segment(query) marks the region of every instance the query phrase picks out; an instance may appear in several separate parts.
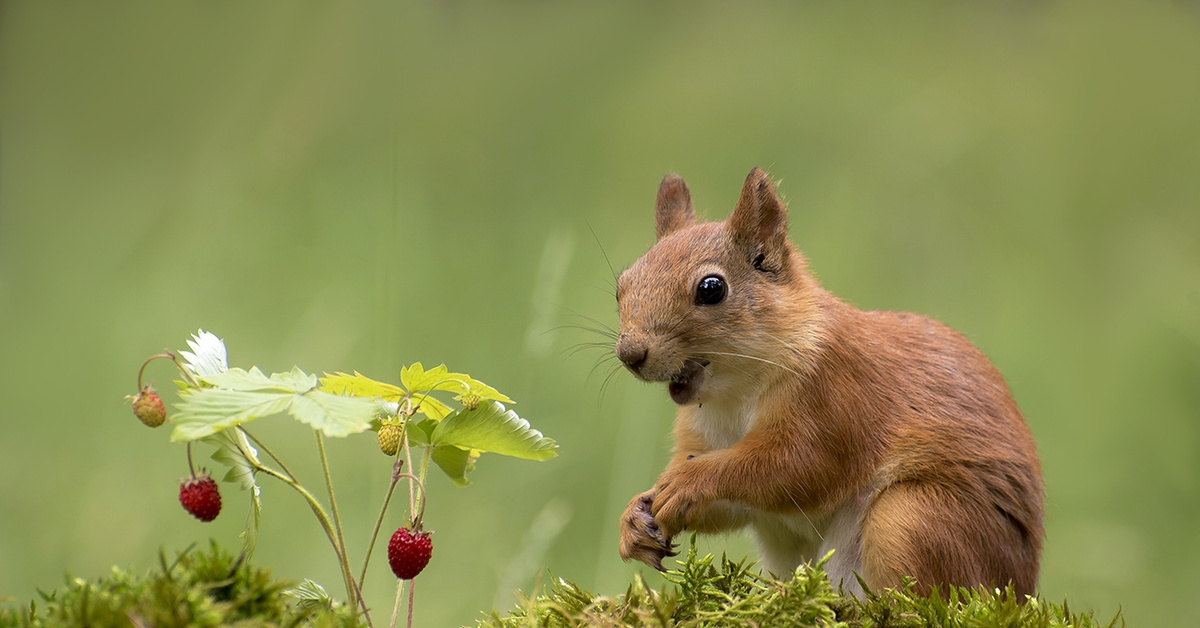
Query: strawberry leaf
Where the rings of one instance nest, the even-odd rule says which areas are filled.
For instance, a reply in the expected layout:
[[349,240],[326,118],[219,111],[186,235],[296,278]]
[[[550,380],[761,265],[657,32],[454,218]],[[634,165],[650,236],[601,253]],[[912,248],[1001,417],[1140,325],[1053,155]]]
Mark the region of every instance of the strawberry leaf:
[[545,460],[555,457],[557,445],[554,440],[544,437],[540,431],[532,428],[528,422],[497,401],[481,404],[474,410],[461,410],[450,415],[440,422],[429,437],[433,445],[452,445],[462,449],[489,452],[531,460]]
[[418,393],[430,391],[446,391],[455,393],[459,395],[474,394],[485,400],[494,400],[506,403],[514,403],[512,400],[495,389],[465,374],[449,372],[444,364],[429,370],[425,371],[421,363],[417,362],[409,367],[401,368],[401,380],[404,387],[414,396]]
[[440,445],[434,447],[431,458],[457,486],[465,486],[470,484],[470,480],[465,476],[474,469],[476,456],[472,456],[470,451],[451,445]]
[[248,557],[252,555],[257,545],[257,536],[261,515],[261,490],[256,482],[255,475],[258,462],[257,451],[249,442],[242,430],[223,430],[202,440],[217,447],[212,456],[213,460],[230,468],[222,481],[236,484],[241,488],[249,491],[250,506],[245,530],[239,535],[243,540],[243,553]]
[[411,443],[420,446],[431,446],[431,436],[437,425],[435,420],[427,418],[419,421],[413,420],[409,420],[407,424],[407,433]]
[[327,437],[342,437],[369,429],[377,411],[377,406],[374,401],[360,398],[339,396],[315,390],[303,395],[294,395],[290,400],[288,411],[296,419],[322,431]]
[[452,409],[444,403],[426,393],[413,398],[416,405],[417,411],[424,414],[434,421],[440,421],[451,413]]
[[375,400],[336,395],[317,389],[317,378],[296,368],[289,372],[266,375],[255,367],[248,370],[232,369],[219,374],[200,377],[212,388],[186,388],[180,391],[178,411],[173,418],[175,428],[170,439],[174,441],[196,440],[254,419],[284,412],[332,437],[340,437],[368,429],[378,410]]
[[179,392],[178,410],[172,418],[175,427],[170,438],[174,442],[194,440],[214,434],[222,430],[265,416],[276,414],[285,411],[294,392],[243,391],[214,388],[187,388]]
[[319,608],[331,609],[335,608],[335,601],[321,585],[310,579],[306,579],[295,587],[283,591],[282,594],[295,598],[301,609],[311,612]]
[[362,375],[356,371],[353,375],[339,372],[331,375],[327,373],[320,380],[321,390],[334,394],[378,398],[390,401],[398,401],[404,397],[406,393],[402,388],[374,380]]
[[283,391],[304,394],[317,388],[317,378],[313,375],[306,374],[298,368],[286,373],[275,373],[268,377],[255,366],[248,371],[238,368],[232,368],[218,374],[200,377],[201,380],[219,388],[241,391]]

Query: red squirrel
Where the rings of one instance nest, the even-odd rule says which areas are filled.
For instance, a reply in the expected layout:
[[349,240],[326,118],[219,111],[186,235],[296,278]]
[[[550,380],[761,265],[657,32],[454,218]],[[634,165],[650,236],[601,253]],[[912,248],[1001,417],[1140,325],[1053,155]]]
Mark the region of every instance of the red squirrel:
[[786,210],[766,172],[753,169],[728,220],[698,223],[685,181],[672,174],[663,179],[656,199],[656,244],[618,277],[617,294],[620,327],[615,349],[620,360],[640,381],[663,382],[677,407],[674,455],[651,489],[633,498],[620,520],[620,555],[660,569],[679,532],[717,533],[750,528],[767,570],[785,577],[801,564],[835,550],[826,568],[835,586],[860,597],[863,593],[856,574],[872,590],[898,586],[905,575],[914,578],[922,592],[954,586],[1013,586],[1018,595],[1035,593],[1043,533],[1043,485],[1033,437],[1004,380],[982,352],[960,334],[934,320],[916,314],[859,310],[825,290],[807,269],[805,257],[789,242]]

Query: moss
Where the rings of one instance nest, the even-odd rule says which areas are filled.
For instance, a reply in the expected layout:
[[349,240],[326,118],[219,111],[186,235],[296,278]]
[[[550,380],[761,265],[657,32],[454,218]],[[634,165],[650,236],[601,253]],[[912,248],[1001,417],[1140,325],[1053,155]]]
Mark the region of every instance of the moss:
[[[1073,613],[1066,604],[1016,596],[1011,590],[954,589],[948,597],[917,595],[911,582],[897,590],[867,593],[865,601],[843,596],[833,589],[821,563],[799,568],[789,580],[776,580],[759,574],[752,563],[698,555],[694,540],[686,559],[665,575],[670,584],[657,591],[638,575],[624,594],[612,597],[595,595],[564,579],[556,579],[546,591],[525,598],[504,617],[495,612],[477,623],[477,628],[591,628],[595,627],[698,628],[807,628],[1110,628],[1126,625],[1119,615],[1106,623],[1098,622],[1090,612]],[[343,607],[310,582],[300,585],[272,578],[271,571],[246,564],[214,544],[206,551],[183,551],[171,563],[161,554],[159,567],[139,576],[117,568],[104,578],[92,581],[68,577],[65,586],[20,609],[0,609],[0,628],[86,626],[183,627],[199,626],[351,628],[362,625]]]
[[582,628],[589,627],[718,628],[816,627],[843,628],[1091,628],[1125,626],[1119,615],[1106,623],[1099,623],[1090,612],[1072,613],[1065,602],[1057,605],[1038,598],[1018,598],[1012,590],[954,589],[948,597],[917,595],[911,582],[897,590],[868,593],[865,600],[842,596],[832,587],[821,563],[799,568],[790,580],[780,581],[760,575],[749,562],[716,561],[712,555],[698,557],[694,542],[685,561],[665,575],[671,584],[661,591],[653,590],[639,575],[623,596],[611,597],[593,595],[568,581],[559,578],[542,594],[524,598],[506,617],[494,612],[478,623],[478,628]]
[[236,626],[243,627],[310,626],[325,628],[358,626],[351,614],[329,599],[302,601],[289,591],[294,583],[274,579],[269,570],[253,567],[213,544],[208,551],[183,551],[169,564],[165,554],[160,554],[160,566],[144,575],[136,575],[115,567],[107,577],[92,581],[68,577],[64,587],[51,593],[40,593],[40,599],[21,609],[0,609],[0,627],[130,626],[183,627]]

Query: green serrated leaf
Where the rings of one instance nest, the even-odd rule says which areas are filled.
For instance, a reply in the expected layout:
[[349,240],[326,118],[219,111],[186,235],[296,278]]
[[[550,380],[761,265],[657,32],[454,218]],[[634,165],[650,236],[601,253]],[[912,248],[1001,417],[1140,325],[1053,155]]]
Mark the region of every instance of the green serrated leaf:
[[411,443],[418,446],[429,446],[431,443],[430,439],[433,432],[437,425],[435,420],[429,418],[418,421],[410,419],[407,424],[407,431],[408,437]]
[[170,439],[175,442],[199,439],[236,425],[261,417],[279,413],[286,410],[294,393],[282,391],[245,391],[216,388],[190,388],[180,391],[178,409],[171,419],[175,426]]
[[368,429],[377,412],[377,403],[369,399],[334,395],[315,389],[315,377],[305,375],[297,369],[290,373],[273,375],[267,379],[259,370],[240,371],[230,377],[216,380],[227,385],[250,389],[212,388],[186,389],[179,392],[180,402],[173,420],[175,427],[171,437],[172,441],[194,440],[258,418],[287,411],[294,417],[332,437],[340,437]]
[[217,449],[212,455],[213,460],[228,467],[229,470],[223,479],[227,482],[231,482],[248,491],[250,499],[250,503],[245,530],[239,535],[243,540],[243,552],[247,557],[252,556],[256,547],[261,514],[261,488],[256,484],[255,466],[258,462],[257,451],[249,442],[242,430],[223,430],[205,438],[204,442],[215,445]]
[[353,375],[339,372],[331,375],[327,373],[320,379],[321,389],[334,394],[381,398],[390,401],[397,401],[403,398],[406,394],[402,388],[374,380],[362,375],[356,371]]
[[292,416],[298,420],[322,431],[327,437],[342,437],[369,429],[376,415],[377,406],[371,399],[334,395],[318,390],[313,390],[307,394],[291,396],[287,409]]
[[401,381],[405,388],[414,396],[421,392],[436,391],[446,391],[455,393],[459,395],[474,394],[485,400],[495,400],[513,404],[512,400],[495,389],[473,378],[466,374],[450,372],[444,364],[429,370],[425,371],[421,363],[418,362],[401,370]]
[[470,480],[465,476],[474,469],[477,454],[473,457],[470,451],[449,445],[440,445],[434,447],[431,458],[447,475],[457,486],[465,486],[470,484]]
[[510,404],[515,403],[514,401],[494,388],[478,380],[468,377],[470,386],[468,393],[476,395],[484,400],[493,400]]
[[243,542],[242,552],[248,558],[252,556],[257,546],[257,536],[260,526],[262,509],[260,493],[261,491],[259,487],[255,487],[249,491],[250,499],[250,503],[248,511],[246,527],[239,535]]
[[331,608],[335,607],[335,602],[321,585],[309,579],[306,579],[295,587],[283,591],[283,594],[297,599],[300,607],[306,610],[311,610],[316,607]]
[[438,421],[442,420],[452,412],[451,408],[441,401],[431,396],[427,392],[417,396],[413,399],[418,412],[424,414],[433,420]]
[[451,445],[464,449],[489,452],[531,460],[545,460],[555,457],[557,445],[554,440],[544,437],[541,432],[532,428],[528,422],[497,401],[481,404],[474,410],[462,410],[454,413],[438,423],[429,440],[435,445]]
[[306,374],[298,368],[286,373],[277,373],[267,376],[256,367],[252,367],[249,371],[238,368],[233,368],[219,374],[200,377],[203,381],[219,388],[242,391],[284,391],[302,394],[317,388],[317,378],[313,375]]
[[213,460],[223,465],[229,469],[222,481],[235,484],[244,490],[252,490],[257,488],[255,476],[255,464],[258,463],[257,450],[251,446],[243,433],[237,430],[224,430],[201,440],[217,447],[211,456]]

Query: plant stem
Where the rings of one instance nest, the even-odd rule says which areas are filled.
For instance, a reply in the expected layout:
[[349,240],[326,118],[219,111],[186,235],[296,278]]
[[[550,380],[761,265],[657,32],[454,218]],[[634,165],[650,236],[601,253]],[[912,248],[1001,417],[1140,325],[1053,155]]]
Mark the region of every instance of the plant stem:
[[[413,469],[411,451],[410,445],[406,436],[404,443],[404,450],[407,464],[409,469]],[[409,482],[410,514],[416,511],[415,490],[413,483]]]
[[[343,573],[347,594],[347,601],[353,606],[360,606],[369,626],[373,626],[367,607],[360,588],[350,572],[348,559],[343,547],[338,544],[334,526],[329,516],[319,502],[295,477],[262,464],[248,457],[249,462],[258,471],[275,478],[286,484],[298,492],[308,504],[319,522],[334,550]],[[257,444],[263,446],[261,442],[247,434]],[[265,451],[279,462],[279,460],[264,447]]]
[[425,446],[424,453],[420,469],[418,481],[421,489],[421,496],[414,516],[420,519],[423,515],[427,498],[427,494],[424,488],[427,472],[431,458],[433,448],[430,446]]
[[[415,485],[421,489],[418,501],[419,506],[413,511],[409,511],[413,516],[413,526],[419,529],[422,524],[424,511],[427,501],[427,494],[424,487],[426,475],[432,452],[432,447],[426,446],[421,466],[419,479],[411,474],[406,474],[410,481],[410,492]],[[412,628],[413,614],[413,609],[415,598],[415,577],[410,582],[409,588],[408,605],[407,628]]]
[[296,481],[296,477],[282,460],[264,443],[242,426],[236,427],[251,440],[256,445],[273,460],[278,464],[283,473],[287,475],[292,481]]
[[405,580],[398,580],[397,590],[396,592],[393,610],[390,623],[390,628],[395,628],[400,606]]
[[393,468],[393,472],[389,486],[385,495],[385,499],[381,508],[370,537],[368,548],[364,559],[362,568],[359,579],[359,585],[364,586],[368,567],[378,535],[395,488],[402,476],[400,474],[404,461],[397,455]]
[[193,464],[192,453],[192,443],[193,442],[189,441],[186,446],[186,450],[189,469],[189,474],[191,478],[195,479],[195,473]]
[[177,367],[178,365],[175,356],[169,352],[165,352],[163,353],[154,355],[146,359],[141,366],[138,372],[137,381],[137,385],[139,392],[143,390],[142,378],[144,371],[150,362],[156,359],[169,359],[176,362]]
[[[395,628],[402,597],[404,580],[399,580],[394,602],[393,612],[391,620],[391,628]],[[402,442],[402,447],[409,470],[413,468],[410,442],[405,431],[405,436]],[[409,474],[410,479],[409,482],[410,516],[417,512],[416,506],[415,483],[411,478],[411,474]],[[398,481],[398,475],[394,478]]]
[[339,544],[342,549],[343,553],[347,552],[339,513],[336,500],[322,434],[319,430],[314,430],[316,437],[322,469],[330,501],[332,514]]
[[407,628],[412,628],[413,620],[413,606],[415,595],[415,578],[410,583],[409,590],[408,609],[407,624]]
[[365,608],[365,602],[358,595],[356,585],[348,559],[348,551],[346,547],[326,453],[322,435],[320,430],[314,430],[317,442],[320,460],[329,497],[333,520],[334,529],[336,533],[336,540],[331,539],[335,544],[347,587],[348,601],[353,602],[356,598]]

